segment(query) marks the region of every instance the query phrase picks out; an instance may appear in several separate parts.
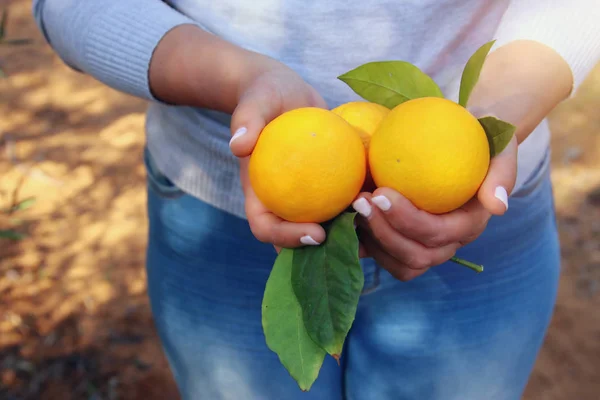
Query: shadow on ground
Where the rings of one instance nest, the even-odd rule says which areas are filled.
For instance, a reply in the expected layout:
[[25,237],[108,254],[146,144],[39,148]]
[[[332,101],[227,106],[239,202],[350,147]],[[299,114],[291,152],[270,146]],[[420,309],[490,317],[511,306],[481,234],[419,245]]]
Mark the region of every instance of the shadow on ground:
[[33,24],[29,1],[11,1],[8,36],[33,38],[33,45],[0,47],[0,65],[7,77],[0,82],[0,210],[6,210],[24,199],[32,198],[37,201],[27,210],[0,213],[0,230],[10,229],[27,237],[21,241],[0,240],[0,399],[177,399],[177,394],[154,330],[145,291],[144,259],[146,237],[144,171],[142,165],[144,103],[106,88],[90,78],[67,69],[45,43]]

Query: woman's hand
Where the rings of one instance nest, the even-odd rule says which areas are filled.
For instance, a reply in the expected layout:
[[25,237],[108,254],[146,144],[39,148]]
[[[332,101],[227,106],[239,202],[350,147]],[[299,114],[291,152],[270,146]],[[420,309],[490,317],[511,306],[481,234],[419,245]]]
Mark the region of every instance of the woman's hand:
[[363,192],[353,205],[361,216],[357,221],[360,240],[366,255],[372,257],[383,267],[399,280],[406,281],[421,275],[431,267],[441,264],[451,258],[458,248],[474,240],[483,232],[491,216],[478,200],[474,199],[463,207],[447,214],[434,215],[418,209],[407,199],[394,190],[387,188],[378,188],[371,194]]
[[508,209],[508,195],[514,186],[516,178],[517,144],[516,136],[502,153],[492,159],[488,173],[476,196],[461,208],[441,215],[435,215],[418,209],[407,199],[395,190],[388,188],[378,188],[372,194],[362,193],[352,206],[362,215],[358,220],[360,238],[363,249],[363,256],[367,255],[374,258],[379,264],[399,280],[407,281],[425,273],[429,268],[443,263],[451,258],[459,248],[475,240],[484,230],[492,215],[501,215]]
[[417,209],[402,195],[388,188],[379,188],[372,194],[364,193],[353,203],[354,207],[361,215],[358,221],[364,256],[371,256],[394,276],[403,281],[412,279],[426,272],[429,268],[443,263],[451,258],[458,248],[476,239],[484,230],[491,216],[504,214],[508,208],[509,197],[515,185],[517,170],[517,147],[548,114],[551,110],[569,95],[572,87],[572,76],[568,65],[556,52],[544,45],[530,41],[517,41],[508,44],[490,53],[482,70],[479,81],[471,95],[468,107],[476,117],[493,116],[516,125],[517,130],[512,140],[502,153],[492,158],[487,175],[476,196],[469,203],[457,210],[443,215],[433,215]]
[[517,129],[512,140],[504,151],[492,159],[487,175],[478,193],[478,199],[489,212],[495,215],[502,215],[508,207],[508,200],[515,183],[517,170],[517,148],[555,107],[570,94],[573,83],[571,71],[564,59],[552,49],[538,42],[522,40],[509,43],[490,53],[481,72],[480,78],[469,99],[468,108],[475,117],[493,116],[515,125]]
[[265,207],[256,196],[250,184],[248,177],[248,159],[263,128],[273,119],[286,111],[307,106],[326,108],[326,104],[319,94],[293,71],[282,64],[277,64],[269,67],[241,88],[238,103],[233,114],[231,126],[233,136],[230,142],[230,147],[233,153],[240,158],[240,169],[243,190],[245,195],[245,211],[252,231],[256,238],[263,242],[271,243],[277,248],[281,247],[292,248],[304,245],[317,245],[323,242],[325,238],[325,232],[321,225],[314,223],[294,223],[283,220],[269,211]]
[[271,243],[278,247],[294,248],[304,245],[318,245],[325,240],[325,231],[319,224],[286,222],[268,211],[257,198],[250,185],[248,177],[248,158],[262,129],[273,119],[284,112],[292,109],[309,106],[327,108],[326,103],[318,93],[290,68],[271,58],[236,46],[193,25],[182,25],[172,30],[162,39],[154,53],[150,65],[149,77],[152,93],[160,100],[168,103],[216,110],[232,114],[230,147],[233,154],[240,158],[241,182],[245,196],[246,215],[253,233],[261,241]]
[[407,281],[425,273],[429,268],[443,263],[451,258],[459,248],[475,240],[484,230],[492,215],[501,215],[508,209],[508,195],[512,190],[516,180],[517,142],[516,136],[502,153],[492,159],[488,173],[476,196],[461,208],[442,215],[435,215],[418,209],[407,199],[395,190],[388,188],[378,188],[371,194],[363,192],[353,204],[354,208],[361,216],[358,220],[360,238],[363,250],[361,256],[371,256],[383,267],[399,280]]

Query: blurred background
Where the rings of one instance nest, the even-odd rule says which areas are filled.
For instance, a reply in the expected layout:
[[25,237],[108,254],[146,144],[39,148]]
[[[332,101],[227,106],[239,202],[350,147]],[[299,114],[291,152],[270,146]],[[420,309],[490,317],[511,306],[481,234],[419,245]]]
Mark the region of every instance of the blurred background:
[[[121,94],[65,67],[44,41],[32,20],[30,0],[0,0],[0,13],[3,6],[8,11],[0,28],[0,400],[55,400],[178,399],[173,381],[158,343],[145,294],[144,268],[146,231],[145,208],[145,174],[141,161],[145,102]],[[562,245],[563,270],[560,291],[553,321],[524,399],[529,400],[600,400],[600,64],[575,96],[553,112],[551,119],[553,135],[553,177]]]

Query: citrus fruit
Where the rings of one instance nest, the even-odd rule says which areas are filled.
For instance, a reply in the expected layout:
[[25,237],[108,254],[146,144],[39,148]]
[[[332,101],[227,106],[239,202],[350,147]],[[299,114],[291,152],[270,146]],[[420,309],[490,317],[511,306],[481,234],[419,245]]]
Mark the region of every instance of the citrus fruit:
[[355,101],[342,104],[331,110],[340,116],[357,129],[365,147],[367,150],[369,148],[370,140],[373,134],[383,119],[390,111],[389,109],[379,104],[365,101]]
[[369,167],[376,185],[380,187],[389,187],[401,193],[418,208],[436,214],[448,212],[461,207],[475,195],[487,173],[490,160],[490,151],[485,131],[476,118],[463,107],[453,101],[442,98],[427,97],[409,100],[393,108],[381,123],[371,139],[369,151]]
[[268,210],[287,221],[320,223],[330,220],[346,209],[359,193],[365,179],[367,162],[363,144],[355,129],[341,117],[331,111],[319,108],[307,107],[285,112],[270,122],[261,132],[249,161],[249,178],[253,189],[259,199]]
[[[373,134],[380,124],[384,117],[389,114],[390,109],[376,103],[364,101],[355,101],[342,104],[331,111],[339,115],[357,130],[363,142],[367,156],[371,138]],[[362,190],[371,192],[376,188],[367,163],[367,172],[364,184]]]

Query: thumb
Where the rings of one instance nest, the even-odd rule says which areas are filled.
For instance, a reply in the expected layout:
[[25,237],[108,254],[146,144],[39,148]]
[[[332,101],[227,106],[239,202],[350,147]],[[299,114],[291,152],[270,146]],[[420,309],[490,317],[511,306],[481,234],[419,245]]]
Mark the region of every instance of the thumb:
[[280,95],[277,90],[272,90],[264,86],[262,87],[254,87],[242,95],[236,108],[232,116],[231,125],[232,136],[229,145],[233,154],[238,157],[245,157],[250,155],[262,130],[271,120],[275,118],[282,108],[282,100]]
[[503,151],[491,159],[490,166],[487,175],[478,192],[478,199],[482,204],[491,214],[498,215],[503,215],[508,208],[508,197],[514,187],[517,174],[517,155],[518,147],[516,134]]
[[[268,123],[284,112],[295,108],[312,106],[313,107],[327,108],[327,104],[317,91],[304,83],[297,89],[292,90],[288,88],[283,90],[277,86],[277,79],[275,83],[259,82],[242,95],[232,116],[231,127],[232,137],[230,141],[230,148],[233,154],[238,157],[246,157],[251,154],[261,132]],[[287,92],[294,93],[284,98]]]

